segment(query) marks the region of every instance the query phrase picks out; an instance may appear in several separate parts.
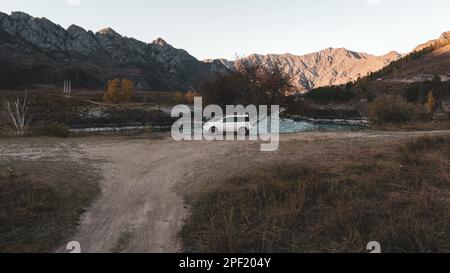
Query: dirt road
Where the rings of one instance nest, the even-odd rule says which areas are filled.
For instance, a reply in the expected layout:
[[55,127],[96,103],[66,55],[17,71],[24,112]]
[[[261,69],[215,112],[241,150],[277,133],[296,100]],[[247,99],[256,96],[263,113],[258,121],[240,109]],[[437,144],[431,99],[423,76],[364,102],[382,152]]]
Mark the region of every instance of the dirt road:
[[[369,147],[406,138],[425,135],[450,134],[450,130],[437,132],[386,133],[368,132],[314,133],[282,135],[279,151],[270,153],[260,152],[258,142],[229,141],[225,142],[176,142],[167,137],[163,139],[153,139],[142,137],[91,137],[62,140],[41,138],[15,139],[0,139],[0,156],[37,159],[52,156],[68,156],[77,160],[93,160],[102,173],[101,194],[84,217],[76,235],[67,241],[79,241],[83,252],[177,252],[181,247],[177,236],[188,213],[188,209],[183,198],[185,194],[190,195],[200,192],[207,186],[244,171],[255,171],[266,163],[294,159],[325,161],[328,154],[339,155],[339,149],[346,149],[344,143],[349,147],[354,143],[359,142]],[[64,246],[57,251],[65,251]]]

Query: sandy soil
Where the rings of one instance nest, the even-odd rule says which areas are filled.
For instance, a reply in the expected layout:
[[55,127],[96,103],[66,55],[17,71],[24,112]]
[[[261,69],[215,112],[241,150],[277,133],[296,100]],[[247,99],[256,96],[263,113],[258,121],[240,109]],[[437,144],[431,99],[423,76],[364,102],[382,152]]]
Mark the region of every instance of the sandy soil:
[[[30,138],[0,139],[0,159],[21,158],[38,159],[44,157],[56,156],[69,157],[75,160],[92,160],[103,175],[101,183],[102,192],[91,208],[84,216],[77,235],[67,241],[79,241],[83,252],[180,252],[178,234],[188,213],[184,197],[191,197],[224,179],[242,172],[255,171],[267,164],[291,160],[317,161],[323,164],[329,164],[330,160],[345,160],[339,157],[339,151],[349,148],[359,143],[361,149],[373,147],[401,139],[425,135],[450,134],[450,130],[433,132],[351,132],[329,133],[310,133],[283,135],[279,151],[270,153],[260,152],[258,142],[241,141],[213,142],[200,141],[194,142],[176,142],[170,139],[168,135],[163,139],[154,139],[146,137],[92,137],[68,139]],[[67,252],[62,246],[58,251]]]

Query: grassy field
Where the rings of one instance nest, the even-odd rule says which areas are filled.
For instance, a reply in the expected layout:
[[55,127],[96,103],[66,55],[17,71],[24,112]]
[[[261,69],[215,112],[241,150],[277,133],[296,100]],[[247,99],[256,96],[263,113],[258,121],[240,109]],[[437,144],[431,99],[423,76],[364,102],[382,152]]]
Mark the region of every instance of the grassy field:
[[97,173],[85,164],[76,163],[63,160],[56,161],[52,160],[41,159],[37,160],[12,160],[0,162],[0,253],[9,253],[50,252],[66,244],[65,240],[74,233],[79,222],[82,214],[99,192],[98,182],[99,178]]
[[[382,146],[366,150],[356,147],[348,150],[348,154],[337,154],[333,164],[320,164],[313,160],[309,164],[295,162],[272,165],[252,173],[232,178],[211,189],[192,201],[192,213],[181,233],[186,251],[197,252],[365,252],[368,241],[377,241],[381,243],[383,252],[450,252],[450,141],[448,137],[428,137],[404,141],[391,145]],[[364,152],[364,159],[353,152]]]

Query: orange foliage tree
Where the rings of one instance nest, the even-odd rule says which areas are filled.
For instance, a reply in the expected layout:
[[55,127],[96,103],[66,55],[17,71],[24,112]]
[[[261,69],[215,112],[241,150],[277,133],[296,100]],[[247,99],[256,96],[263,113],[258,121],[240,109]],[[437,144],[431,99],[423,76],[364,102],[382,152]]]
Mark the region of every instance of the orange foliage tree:
[[130,102],[132,98],[134,91],[134,82],[132,81],[127,79],[123,79],[121,83],[121,87],[120,96],[121,101]]
[[119,99],[120,89],[120,80],[118,79],[115,79],[108,81],[107,89],[103,96],[103,98],[104,102],[109,103],[117,103]]
[[104,102],[109,103],[130,102],[133,95],[134,89],[134,82],[130,80],[126,79],[121,80],[117,79],[113,79],[113,80],[108,81],[108,84],[107,89],[103,96],[103,98]]
[[188,104],[193,104],[194,102],[194,98],[196,97],[200,97],[201,95],[196,91],[192,91],[192,90],[187,93],[186,93],[184,98],[185,100]]
[[436,104],[436,100],[435,99],[432,91],[429,91],[427,98],[427,107],[428,113],[433,113],[435,109]]
[[178,104],[180,104],[184,102],[184,96],[181,92],[177,92],[174,94],[174,98],[173,98],[175,103]]

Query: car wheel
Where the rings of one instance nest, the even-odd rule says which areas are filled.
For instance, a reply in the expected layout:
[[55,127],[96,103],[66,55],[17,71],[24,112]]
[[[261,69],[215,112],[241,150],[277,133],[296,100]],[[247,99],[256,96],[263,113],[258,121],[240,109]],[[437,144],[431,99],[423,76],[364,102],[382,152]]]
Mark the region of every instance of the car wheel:
[[244,127],[243,127],[241,128],[240,128],[238,132],[240,134],[238,135],[243,135],[247,136],[249,135],[249,131],[248,128]]

